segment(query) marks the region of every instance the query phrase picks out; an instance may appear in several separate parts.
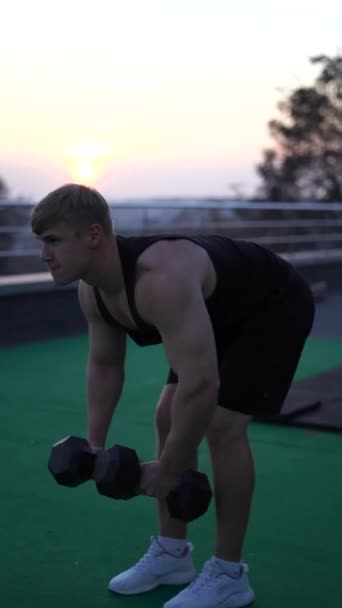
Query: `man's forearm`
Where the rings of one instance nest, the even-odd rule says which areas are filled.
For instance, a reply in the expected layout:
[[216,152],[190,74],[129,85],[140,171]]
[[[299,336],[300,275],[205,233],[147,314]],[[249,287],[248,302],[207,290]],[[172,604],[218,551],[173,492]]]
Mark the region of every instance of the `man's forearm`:
[[199,444],[207,430],[214,413],[217,404],[218,394],[218,388],[214,385],[209,385],[192,390],[178,384],[172,405],[171,424],[171,428],[160,458],[160,463],[166,470],[177,473],[181,472],[190,467]]
[[106,438],[115,408],[120,398],[124,381],[124,372],[123,368],[116,368],[112,366],[100,365],[89,362],[87,370],[88,408],[88,439],[90,444],[96,448],[103,448],[105,444]]

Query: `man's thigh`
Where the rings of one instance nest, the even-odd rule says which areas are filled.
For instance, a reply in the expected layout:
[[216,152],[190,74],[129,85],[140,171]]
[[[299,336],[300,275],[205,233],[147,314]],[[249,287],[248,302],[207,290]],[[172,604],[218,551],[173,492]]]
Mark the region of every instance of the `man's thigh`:
[[280,411],[293,381],[310,329],[310,324],[304,323],[297,317],[291,314],[287,316],[277,312],[272,315],[268,315],[246,328],[234,342],[226,346],[220,360],[220,391],[219,402],[222,407],[254,416],[272,416]]
[[[220,386],[218,404],[218,411],[223,409],[228,411],[215,415],[216,427],[221,425],[231,426],[239,423],[235,414],[241,413],[241,423],[244,424],[245,416],[249,417],[273,415],[279,412],[291,385],[301,356],[306,336],[298,330],[297,334],[284,326],[280,328],[249,328],[231,343],[227,344],[222,348],[219,362]],[[178,380],[177,375],[170,369],[162,399],[163,403],[167,402],[171,412],[171,403]]]

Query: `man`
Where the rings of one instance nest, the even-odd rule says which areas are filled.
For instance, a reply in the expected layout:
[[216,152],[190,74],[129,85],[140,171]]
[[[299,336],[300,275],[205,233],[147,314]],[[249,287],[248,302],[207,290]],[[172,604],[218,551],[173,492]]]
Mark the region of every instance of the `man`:
[[[114,233],[108,205],[99,192],[84,186],[68,184],[50,193],[32,211],[32,230],[42,242],[42,258],[47,264],[56,284],[67,284],[79,279],[79,302],[89,326],[89,356],[87,369],[89,442],[95,450],[103,449],[112,417],[123,387],[126,340],[128,335],[141,346],[162,343],[171,368],[156,410],[158,460],[143,464],[142,491],[158,499],[159,537],[153,540],[145,556],[127,571],[117,575],[109,583],[109,590],[122,594],[142,593],[162,584],[191,584],[165,604],[164,608],[236,608],[250,604],[255,597],[247,576],[248,567],[241,562],[243,545],[248,523],[254,485],[253,459],[247,436],[247,427],[251,417],[277,414],[289,390],[306,339],[312,327],[314,308],[311,291],[294,269],[279,257],[255,244],[217,236],[195,237],[176,235],[126,238]],[[192,559],[192,545],[187,539],[186,524],[170,517],[166,507],[165,498],[181,472],[196,465],[197,448],[203,438],[207,441],[212,465],[216,518],[216,542],[212,556],[197,576]]]

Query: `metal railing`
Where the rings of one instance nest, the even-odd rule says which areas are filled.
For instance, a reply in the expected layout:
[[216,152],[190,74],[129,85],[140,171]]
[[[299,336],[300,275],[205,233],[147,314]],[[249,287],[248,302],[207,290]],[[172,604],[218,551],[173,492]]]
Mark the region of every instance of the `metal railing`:
[[[342,248],[342,203],[280,203],[236,202],[214,199],[184,200],[134,201],[118,201],[109,202],[116,231],[128,235],[150,234],[154,233],[223,234],[232,238],[252,240],[281,254],[304,252],[328,252]],[[9,274],[31,272],[40,272],[45,268],[39,258],[39,244],[30,231],[29,221],[32,203],[17,204],[13,201],[0,201],[0,274]]]

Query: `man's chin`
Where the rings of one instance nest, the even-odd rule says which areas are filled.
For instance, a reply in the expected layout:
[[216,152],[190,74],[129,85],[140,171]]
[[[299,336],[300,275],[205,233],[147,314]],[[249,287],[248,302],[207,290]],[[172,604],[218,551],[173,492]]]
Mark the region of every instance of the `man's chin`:
[[72,278],[58,277],[52,275],[52,279],[55,285],[58,286],[66,286],[71,284],[75,282],[76,279]]

